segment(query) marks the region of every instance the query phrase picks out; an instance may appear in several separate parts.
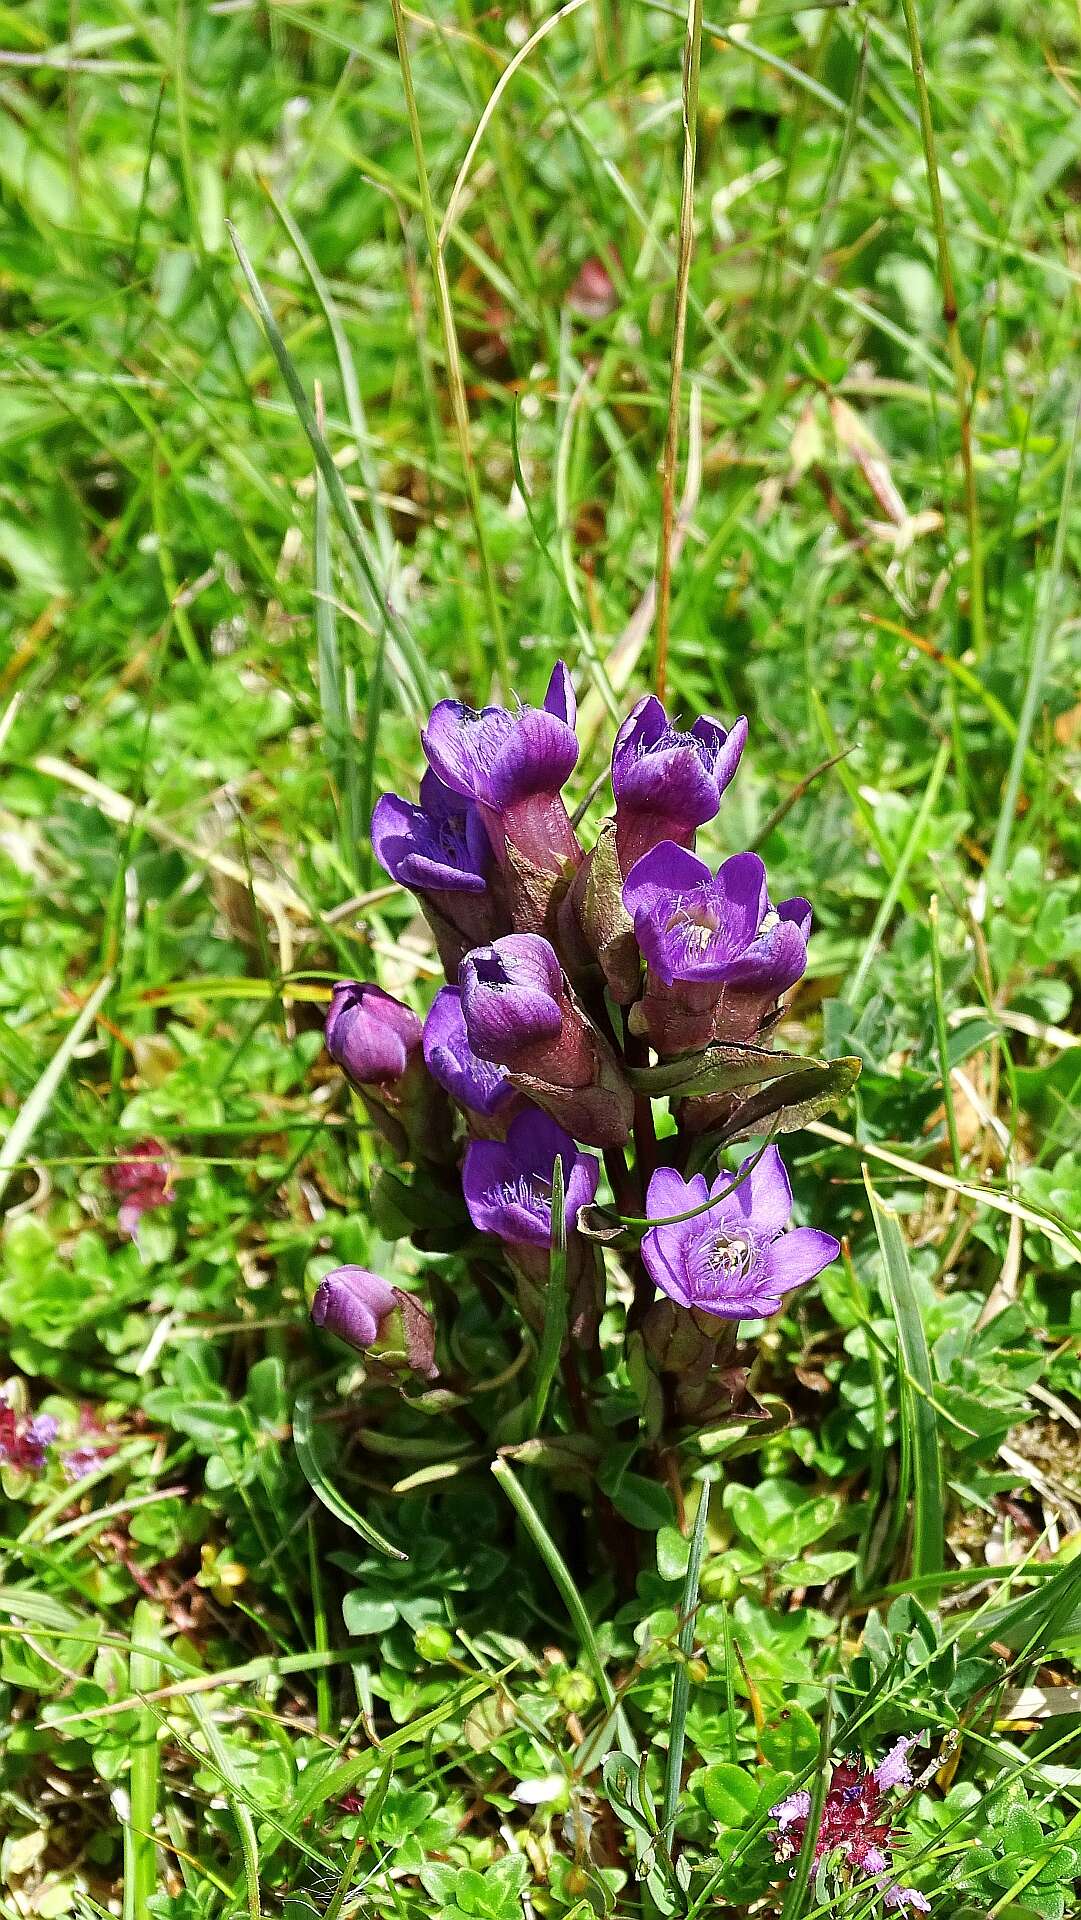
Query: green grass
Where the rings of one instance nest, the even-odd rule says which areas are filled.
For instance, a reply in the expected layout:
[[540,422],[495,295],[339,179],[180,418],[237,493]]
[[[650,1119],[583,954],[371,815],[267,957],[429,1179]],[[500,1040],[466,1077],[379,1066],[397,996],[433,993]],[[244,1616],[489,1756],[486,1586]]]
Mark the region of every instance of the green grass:
[[[825,1792],[824,1761],[926,1727],[922,1777],[898,1819],[898,1866],[944,1920],[1059,1918],[1076,1909],[1078,1590],[1079,890],[1077,199],[1081,37],[1066,0],[805,9],[587,0],[576,9],[235,1],[31,0],[0,7],[0,776],[1,1370],[62,1432],[40,1477],[4,1468],[0,1504],[0,1914],[490,1916],[878,1915],[873,1889],[774,1864],[768,1806],[799,1784]],[[796,1047],[863,1062],[855,1094],[785,1144],[802,1218],[843,1234],[849,1253],[767,1330],[752,1383],[768,1417],[689,1439],[662,1480],[613,1439],[582,1477],[549,1331],[543,1366],[468,1303],[454,1329],[461,1404],[402,1414],[308,1327],[307,1302],[326,1267],[348,1259],[426,1279],[450,1311],[462,1282],[454,1261],[398,1241],[373,1136],[357,1127],[320,1047],[321,1006],[335,977],[372,977],[423,1009],[440,971],[408,899],[385,885],[363,834],[373,795],[416,786],[418,721],[443,692],[537,699],[560,652],[583,702],[572,806],[606,770],[612,722],[665,671],[670,711],[751,717],[751,746],[702,851],[760,847],[775,896],[808,894],[817,927],[788,1030]],[[103,1175],[125,1137],[169,1142],[176,1196],[127,1241]],[[638,1579],[620,1587],[580,1513],[589,1477],[637,1551]],[[570,294],[583,262],[609,267],[614,310],[591,319]],[[56,1456],[82,1443],[108,1450],[76,1486]]]

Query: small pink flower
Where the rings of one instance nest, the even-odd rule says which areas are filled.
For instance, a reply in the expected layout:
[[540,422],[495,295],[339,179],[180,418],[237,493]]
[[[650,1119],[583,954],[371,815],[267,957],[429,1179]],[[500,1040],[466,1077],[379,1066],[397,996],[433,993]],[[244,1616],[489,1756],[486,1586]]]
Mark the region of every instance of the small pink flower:
[[117,1221],[120,1231],[136,1240],[142,1213],[172,1202],[172,1171],[163,1142],[148,1136],[133,1143],[122,1158],[105,1170],[105,1182],[110,1191],[121,1200]]
[[8,1465],[20,1471],[36,1475],[43,1470],[47,1452],[58,1432],[58,1423],[52,1416],[42,1415],[32,1418],[20,1413],[4,1398],[0,1396],[0,1464]]

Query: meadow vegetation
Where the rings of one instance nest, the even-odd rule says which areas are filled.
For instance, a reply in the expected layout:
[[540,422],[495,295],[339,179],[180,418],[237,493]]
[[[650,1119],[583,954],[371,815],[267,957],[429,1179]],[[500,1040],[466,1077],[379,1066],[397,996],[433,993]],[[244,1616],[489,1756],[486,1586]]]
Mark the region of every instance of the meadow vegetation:
[[[1081,40],[1067,0],[904,0],[901,6],[600,0],[482,6],[475,0],[30,0],[0,6],[0,1208],[0,1914],[193,1920],[371,1913],[382,1920],[709,1916],[1067,1920],[1081,1884],[1081,1313],[1078,499]],[[614,729],[653,688],[680,725],[748,716],[748,745],[696,847],[708,866],[753,849],[777,900],[807,896],[814,931],[776,1044],[854,1066],[782,1141],[799,1226],[837,1237],[841,1255],[751,1328],[729,1405],[659,1406],[635,1318],[649,1304],[613,1161],[591,1220],[608,1267],[585,1380],[543,1293],[525,1322],[449,1181],[351,1090],[323,1046],[332,983],[370,980],[423,1016],[444,974],[417,901],[378,864],[368,826],[380,794],[417,794],[421,728],[439,699],[539,706],[560,658],[577,692],[578,759],[565,793],[591,847],[610,812]],[[440,1373],[366,1360],[308,1317],[328,1270],[366,1268],[429,1305]],[[719,1164],[772,1153],[778,1110],[767,1124]]]

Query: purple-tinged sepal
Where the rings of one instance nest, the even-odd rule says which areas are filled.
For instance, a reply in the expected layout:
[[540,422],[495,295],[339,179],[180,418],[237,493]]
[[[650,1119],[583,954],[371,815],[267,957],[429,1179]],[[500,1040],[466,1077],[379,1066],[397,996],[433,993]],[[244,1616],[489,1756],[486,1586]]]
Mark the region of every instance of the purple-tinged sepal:
[[716,816],[722,794],[736,772],[747,738],[748,722],[741,716],[729,731],[709,716],[700,717],[686,732],[670,724],[659,700],[650,694],[639,702],[617,733],[612,760],[612,783],[616,806],[617,846],[624,876],[641,856],[665,840],[689,847],[698,828]]
[[311,1321],[358,1351],[369,1354],[389,1369],[414,1371],[429,1379],[435,1375],[433,1320],[415,1296],[361,1266],[346,1265],[327,1274],[318,1287],[311,1307]]
[[559,958],[548,941],[536,933],[509,935],[467,955],[460,968],[461,1002],[469,1044],[478,1056],[503,1067],[513,1086],[581,1140],[596,1146],[624,1145],[630,1136],[634,1110],[633,1096],[612,1049],[587,1019],[564,975]]

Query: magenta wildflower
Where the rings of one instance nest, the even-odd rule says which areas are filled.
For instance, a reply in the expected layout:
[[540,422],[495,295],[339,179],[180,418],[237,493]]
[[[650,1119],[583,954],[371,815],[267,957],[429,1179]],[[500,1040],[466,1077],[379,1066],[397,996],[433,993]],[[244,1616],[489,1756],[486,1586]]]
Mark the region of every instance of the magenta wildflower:
[[121,1200],[117,1221],[120,1231],[136,1239],[142,1214],[169,1203],[173,1197],[171,1187],[172,1173],[165,1146],[156,1138],[146,1136],[125,1149],[123,1157],[105,1170],[105,1182],[110,1191]]
[[[926,1736],[916,1735],[900,1739],[878,1768],[870,1771],[856,1754],[834,1765],[814,1845],[814,1865],[828,1863],[860,1879],[871,1878],[882,1883],[883,1905],[892,1909],[928,1912],[931,1904],[921,1892],[888,1879],[894,1814],[888,1795],[890,1788],[912,1784],[906,1753]],[[811,1794],[801,1788],[769,1809],[777,1825],[773,1843],[777,1861],[792,1861],[802,1850],[811,1810]]]
[[46,1456],[59,1431],[59,1422],[50,1415],[39,1415],[32,1418],[20,1412],[4,1397],[0,1397],[0,1463],[32,1475],[40,1473],[45,1464]]

